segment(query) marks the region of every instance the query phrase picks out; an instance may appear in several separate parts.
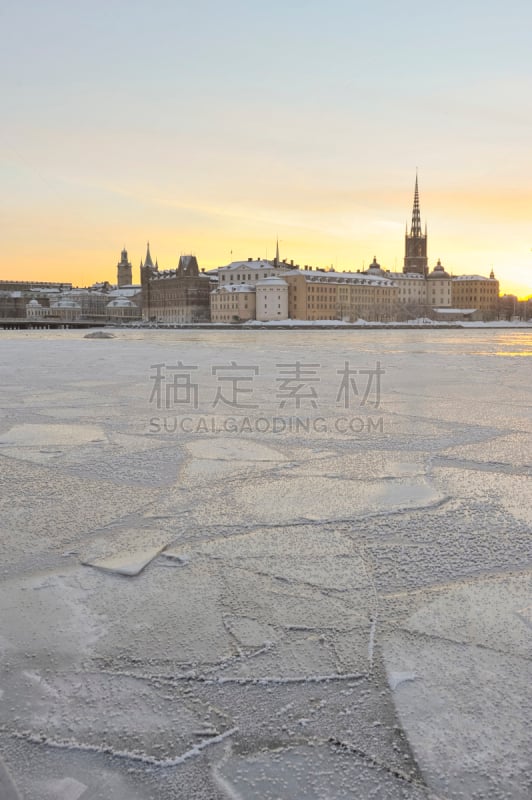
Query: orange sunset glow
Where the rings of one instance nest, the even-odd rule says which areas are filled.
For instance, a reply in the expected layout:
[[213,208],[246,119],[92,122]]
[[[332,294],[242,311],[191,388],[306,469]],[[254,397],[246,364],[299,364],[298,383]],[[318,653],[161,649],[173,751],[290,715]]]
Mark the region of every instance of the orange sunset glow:
[[[388,269],[402,269],[405,224],[410,218],[414,180],[418,167],[422,223],[427,223],[429,264],[440,259],[450,273],[488,275],[493,268],[503,293],[532,296],[532,170],[528,147],[532,113],[522,100],[532,88],[526,38],[508,24],[506,14],[461,19],[459,37],[443,11],[425,10],[409,18],[408,8],[360,11],[340,1],[326,12],[313,2],[304,20],[294,8],[273,3],[267,13],[234,2],[222,17],[211,3],[206,17],[199,10],[160,8],[155,12],[121,3],[105,9],[105,24],[98,22],[97,3],[90,15],[78,15],[70,4],[58,1],[27,11],[13,7],[4,13],[10,34],[1,57],[4,118],[1,132],[3,191],[1,216],[3,259],[0,279],[68,281],[81,286],[115,278],[120,249],[127,246],[136,279],[148,239],[162,269],[175,268],[182,253],[193,253],[206,270],[239,259],[273,256],[278,237],[282,256],[298,263],[347,270],[363,269],[375,256]],[[188,46],[175,47],[174,30]],[[498,63],[494,63],[492,41],[497,43]],[[347,32],[357,30],[355,47]]]

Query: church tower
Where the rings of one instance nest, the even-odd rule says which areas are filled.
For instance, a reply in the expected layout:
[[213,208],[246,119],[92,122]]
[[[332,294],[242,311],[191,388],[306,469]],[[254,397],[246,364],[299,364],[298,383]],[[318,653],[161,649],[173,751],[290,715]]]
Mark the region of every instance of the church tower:
[[128,259],[128,254],[126,249],[124,248],[121,253],[121,259],[117,265],[117,284],[119,288],[123,286],[132,285],[132,266]]
[[416,173],[414,200],[412,215],[412,220],[410,234],[407,229],[405,236],[405,252],[403,273],[416,273],[427,276],[428,272],[427,243],[427,232],[426,225],[424,235],[422,232],[421,225],[419,201],[418,178]]

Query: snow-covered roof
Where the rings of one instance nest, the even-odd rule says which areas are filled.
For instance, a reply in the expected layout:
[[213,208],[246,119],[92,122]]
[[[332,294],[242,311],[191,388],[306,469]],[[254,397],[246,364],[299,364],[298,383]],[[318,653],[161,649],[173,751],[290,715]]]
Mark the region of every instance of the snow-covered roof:
[[135,307],[135,304],[125,296],[120,296],[113,298],[110,302],[106,304],[106,308],[123,308],[127,307],[128,308]]
[[[394,286],[388,276],[384,277],[379,275],[363,273],[343,272],[316,270],[308,271],[300,270],[294,274],[303,275],[308,283],[316,282],[319,283],[329,282],[334,283],[355,283],[386,286]],[[293,271],[289,270],[281,274],[285,277],[294,275]]]
[[68,298],[75,299],[82,297],[108,297],[107,293],[98,290],[80,289],[74,289],[69,291],[62,294],[62,297]]
[[[232,284],[219,287],[213,290],[212,294],[218,294],[225,293],[229,294],[234,293],[255,293],[257,287],[247,284]],[[262,281],[258,282],[262,284]]]
[[81,307],[79,304],[72,300],[70,300],[66,299],[61,299],[56,301],[52,303],[50,307],[55,309],[60,308],[65,308],[80,309]]
[[453,280],[458,281],[471,281],[475,280],[476,281],[481,280],[479,281],[495,282],[497,279],[478,275],[462,275],[458,276],[453,276]]
[[423,281],[425,278],[425,276],[419,273],[407,272],[409,273],[386,271],[386,277],[395,281],[396,280],[414,279],[418,281]]
[[[224,267],[220,267],[219,270],[234,270],[243,269],[252,270],[268,268],[269,269],[276,267],[275,262],[263,259],[258,259],[254,261],[238,261],[232,262]],[[284,269],[286,265],[282,265]],[[281,266],[280,264],[277,268]]]
[[477,311],[477,309],[446,308],[433,308],[434,312],[444,314],[471,314]]
[[141,286],[127,285],[129,286],[122,286],[116,289],[111,290],[106,296],[112,297],[133,297],[139,294],[141,290]]
[[273,285],[277,285],[281,286],[288,287],[287,282],[280,277],[276,276],[269,276],[257,281],[257,287],[261,287]]

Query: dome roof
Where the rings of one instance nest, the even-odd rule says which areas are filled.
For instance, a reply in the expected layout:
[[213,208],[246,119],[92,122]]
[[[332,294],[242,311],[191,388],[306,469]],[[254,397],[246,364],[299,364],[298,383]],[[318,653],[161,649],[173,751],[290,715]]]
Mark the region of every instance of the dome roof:
[[276,285],[283,286],[287,287],[288,286],[287,282],[283,279],[275,276],[270,276],[272,277],[267,277],[257,281],[257,286],[267,286]]
[[381,266],[377,261],[375,255],[373,261],[370,265],[367,271],[367,274],[374,275],[380,275],[384,276],[385,273]]
[[108,308],[130,308],[136,306],[133,302],[126,297],[122,296],[118,296],[109,302],[106,306]]
[[445,278],[450,278],[450,276],[444,269],[439,258],[438,261],[432,272],[426,277],[431,278],[440,279]]

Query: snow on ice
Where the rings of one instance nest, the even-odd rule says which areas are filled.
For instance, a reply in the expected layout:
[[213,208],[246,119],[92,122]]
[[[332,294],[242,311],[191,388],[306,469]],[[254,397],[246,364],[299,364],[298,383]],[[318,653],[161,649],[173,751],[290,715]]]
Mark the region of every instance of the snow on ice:
[[[531,463],[530,328],[471,326],[433,330],[266,330],[115,330],[112,342],[90,341],[77,331],[0,331],[0,529],[2,582],[0,586],[0,795],[3,800],[274,800],[375,798],[524,800],[532,794],[529,736],[531,630],[530,575],[532,518]],[[169,384],[170,408],[154,402],[153,365],[189,365],[198,396]],[[283,389],[280,364],[314,364],[316,380],[299,403]],[[212,367],[257,367],[251,382],[223,383]],[[379,398],[364,398],[364,378],[378,361],[384,370]],[[346,405],[337,388],[347,361],[358,383]],[[232,402],[231,387],[250,389]]]

